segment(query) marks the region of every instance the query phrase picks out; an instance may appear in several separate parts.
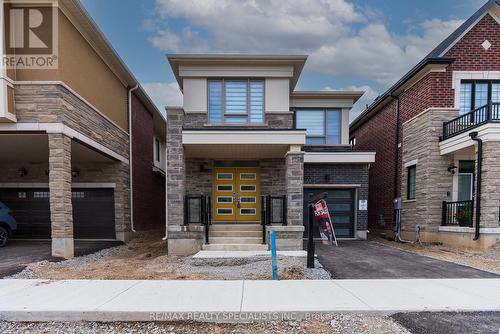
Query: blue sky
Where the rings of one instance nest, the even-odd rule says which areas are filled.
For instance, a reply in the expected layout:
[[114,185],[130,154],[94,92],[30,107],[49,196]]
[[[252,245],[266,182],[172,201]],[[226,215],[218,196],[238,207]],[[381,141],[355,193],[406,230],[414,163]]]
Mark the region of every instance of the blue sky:
[[165,105],[178,105],[182,103],[181,96],[165,57],[166,53],[217,52],[284,53],[310,55],[297,88],[304,90],[356,89],[368,91],[354,108],[352,118],[410,68],[486,1],[479,0],[257,0],[82,0],[83,4],[127,65],[146,89],[162,111]]

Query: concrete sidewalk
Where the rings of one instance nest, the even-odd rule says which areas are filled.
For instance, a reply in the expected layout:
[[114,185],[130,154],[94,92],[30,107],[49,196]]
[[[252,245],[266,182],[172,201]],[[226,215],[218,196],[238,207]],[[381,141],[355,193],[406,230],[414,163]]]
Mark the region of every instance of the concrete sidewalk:
[[483,311],[500,310],[500,279],[422,279],[376,280],[363,280],[287,281],[191,281],[174,280],[152,281],[66,280],[57,281],[41,280],[0,280],[0,320],[19,321],[69,321],[73,320],[108,321],[190,320],[231,321],[260,318],[254,314],[270,314],[277,319],[293,312],[297,318],[319,312],[376,312],[387,313],[413,311]]

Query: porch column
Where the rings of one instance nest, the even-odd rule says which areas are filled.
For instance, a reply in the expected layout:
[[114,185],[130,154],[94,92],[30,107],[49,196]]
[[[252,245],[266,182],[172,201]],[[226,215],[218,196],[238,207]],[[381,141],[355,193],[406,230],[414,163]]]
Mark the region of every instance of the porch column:
[[50,201],[51,223],[52,249],[52,256],[57,257],[70,258],[74,257],[73,223],[72,208],[71,177],[71,138],[61,133],[48,133],[49,159],[49,183]]
[[288,225],[294,225],[303,226],[303,182],[304,160],[304,152],[301,151],[301,147],[292,145],[289,151],[286,155],[286,178],[287,212],[287,219]]

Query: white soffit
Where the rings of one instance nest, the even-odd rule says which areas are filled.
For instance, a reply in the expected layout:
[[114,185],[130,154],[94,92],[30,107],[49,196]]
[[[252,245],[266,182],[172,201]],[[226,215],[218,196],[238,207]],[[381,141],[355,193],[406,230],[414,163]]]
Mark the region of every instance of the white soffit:
[[185,145],[220,145],[227,144],[258,145],[304,145],[305,141],[306,131],[259,131],[237,130],[203,131],[184,130],[182,133],[182,143]]
[[376,152],[306,152],[304,156],[304,163],[374,163]]

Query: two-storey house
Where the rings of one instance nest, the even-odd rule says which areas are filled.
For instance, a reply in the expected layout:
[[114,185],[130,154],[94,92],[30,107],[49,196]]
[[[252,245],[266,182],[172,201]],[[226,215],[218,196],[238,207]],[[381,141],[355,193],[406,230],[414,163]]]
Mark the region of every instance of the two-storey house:
[[349,110],[364,92],[353,91],[306,92],[294,90],[307,57],[291,55],[168,55],[168,59],[183,94],[183,107],[167,107],[167,225],[168,250],[170,254],[191,254],[201,249],[220,250],[252,250],[267,249],[268,230],[276,230],[278,249],[302,249],[304,228],[307,224],[307,201],[311,195],[327,193],[327,199],[337,238],[366,238],[367,228],[368,172],[370,164],[375,161],[375,153],[354,151],[349,143]]
[[[128,240],[133,231],[163,227],[165,209],[165,152],[166,126],[164,118],[92,20],[78,0],[53,0],[29,2],[12,0],[1,2],[0,48],[2,63],[0,78],[0,201],[14,212],[18,228],[13,232],[0,219],[0,239],[9,234],[11,238],[51,240],[53,256],[71,258],[75,251],[74,239]],[[54,54],[48,58],[44,57],[45,48]],[[32,66],[25,65],[30,59],[38,59]],[[30,45],[36,45],[35,50],[25,49]]]
[[[500,166],[500,9],[500,0],[490,0],[475,13],[409,72],[379,98],[351,124],[351,138],[359,149],[369,149],[377,151],[377,161],[370,171],[369,223],[372,228],[379,227],[391,229],[395,222],[395,217],[401,217],[401,238],[413,240],[418,229],[422,241],[439,242],[453,246],[484,249],[500,241],[500,180],[499,176]],[[401,213],[395,214],[394,198],[402,198]]]

